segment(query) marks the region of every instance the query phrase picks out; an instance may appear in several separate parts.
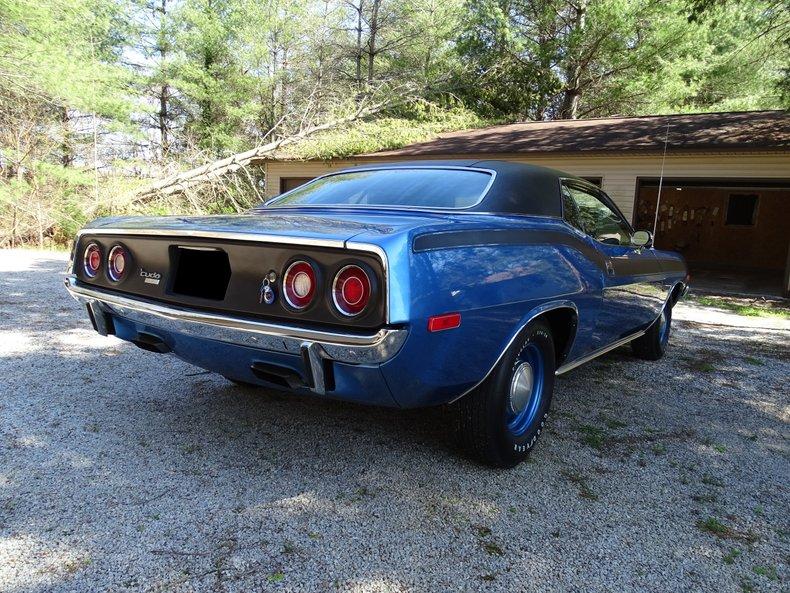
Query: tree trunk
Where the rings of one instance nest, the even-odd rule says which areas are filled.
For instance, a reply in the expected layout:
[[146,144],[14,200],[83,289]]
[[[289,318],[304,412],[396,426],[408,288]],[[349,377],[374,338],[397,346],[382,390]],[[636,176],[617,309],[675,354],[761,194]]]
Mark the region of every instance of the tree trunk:
[[359,0],[359,5],[354,7],[357,12],[356,41],[356,53],[355,57],[356,67],[356,83],[358,90],[362,90],[362,68],[363,46],[362,42],[363,24],[363,18],[364,0]]
[[169,112],[168,97],[169,91],[169,87],[166,83],[162,85],[159,95],[159,99],[160,107],[158,115],[158,125],[160,136],[161,152],[161,156],[163,160],[167,157],[169,150],[169,134],[168,130]]
[[205,183],[216,182],[225,174],[235,172],[246,167],[254,161],[264,159],[276,150],[297,142],[315,133],[334,128],[377,113],[404,97],[400,96],[391,98],[384,102],[367,106],[361,104],[355,112],[345,117],[321,124],[306,128],[298,133],[199,167],[169,177],[154,183],[148,188],[138,193],[135,202],[144,202],[159,197],[183,192],[192,187]]
[[381,0],[373,0],[368,44],[367,59],[367,78],[368,84],[372,84],[374,76],[374,64],[377,48],[377,36],[379,27],[379,23],[378,19]]
[[[581,94],[581,80],[583,72],[580,55],[575,55],[567,65],[565,69],[566,84],[563,93],[562,103],[560,109],[560,119],[576,119],[578,116],[578,111]],[[577,33],[583,30],[586,24],[587,0],[578,0],[578,4],[571,6],[574,12],[573,19],[573,24],[571,34]]]
[[[167,82],[163,82],[158,93],[159,104],[158,121],[158,127],[160,135],[160,141],[161,157],[163,161],[166,158],[170,149],[169,126],[170,115],[169,104],[169,96],[170,90]],[[166,20],[167,14],[167,0],[162,0],[157,10],[160,14],[160,27],[157,48],[159,54],[160,64],[163,66],[167,58],[169,46],[166,40],[167,30]]]
[[61,109],[61,123],[62,131],[61,154],[61,163],[64,167],[68,167],[72,165],[75,157],[74,152],[74,148],[71,127],[71,121],[69,111],[67,106],[63,106]]

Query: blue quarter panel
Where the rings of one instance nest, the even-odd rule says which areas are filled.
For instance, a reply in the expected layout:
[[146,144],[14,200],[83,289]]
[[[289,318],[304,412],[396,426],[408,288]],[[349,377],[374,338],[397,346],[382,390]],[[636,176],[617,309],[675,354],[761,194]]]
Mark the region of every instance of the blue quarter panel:
[[[595,314],[600,300],[601,273],[578,250],[548,242],[542,243],[456,247],[415,253],[410,250],[386,251],[390,257],[391,276],[400,280],[392,286],[391,312],[408,309],[410,332],[401,354],[381,367],[396,400],[403,407],[440,403],[456,398],[485,377],[514,336],[537,308],[544,304],[564,301],[574,303],[580,311],[578,331],[571,356],[594,349]],[[433,333],[427,331],[429,316],[460,311],[462,319],[460,328]],[[551,227],[555,232],[566,232],[558,223],[545,219],[532,221],[523,218],[515,222],[505,220],[504,224],[520,229]],[[490,228],[491,222],[486,220],[485,227]]]

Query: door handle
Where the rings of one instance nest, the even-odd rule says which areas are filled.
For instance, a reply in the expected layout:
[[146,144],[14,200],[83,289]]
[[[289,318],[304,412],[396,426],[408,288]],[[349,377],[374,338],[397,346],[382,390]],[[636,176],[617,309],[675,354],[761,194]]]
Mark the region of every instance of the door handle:
[[614,267],[611,260],[607,258],[605,261],[605,265],[608,277],[609,276],[614,276],[615,272]]

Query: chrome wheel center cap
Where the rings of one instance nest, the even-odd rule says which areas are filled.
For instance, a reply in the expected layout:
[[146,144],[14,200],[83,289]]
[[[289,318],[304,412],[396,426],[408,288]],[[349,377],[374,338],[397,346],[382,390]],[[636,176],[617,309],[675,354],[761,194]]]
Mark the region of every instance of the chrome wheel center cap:
[[522,362],[516,367],[511,380],[509,396],[509,404],[511,413],[518,414],[526,408],[531,398],[534,381],[534,372],[530,362]]

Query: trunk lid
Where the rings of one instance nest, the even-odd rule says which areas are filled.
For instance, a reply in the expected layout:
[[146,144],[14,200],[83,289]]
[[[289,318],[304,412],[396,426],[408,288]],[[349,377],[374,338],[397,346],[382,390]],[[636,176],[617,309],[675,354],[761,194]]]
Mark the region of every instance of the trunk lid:
[[281,237],[286,244],[290,238],[309,244],[322,244],[342,246],[355,236],[362,234],[369,236],[386,236],[425,225],[447,220],[447,215],[401,211],[389,213],[378,211],[373,212],[358,210],[340,212],[336,209],[289,210],[280,209],[237,215],[137,217],[102,218],[88,225],[85,230],[95,233],[101,233],[102,229],[140,234],[184,236],[210,236],[214,234],[225,239],[229,236],[243,240],[245,234],[258,238],[264,237],[276,243]]

